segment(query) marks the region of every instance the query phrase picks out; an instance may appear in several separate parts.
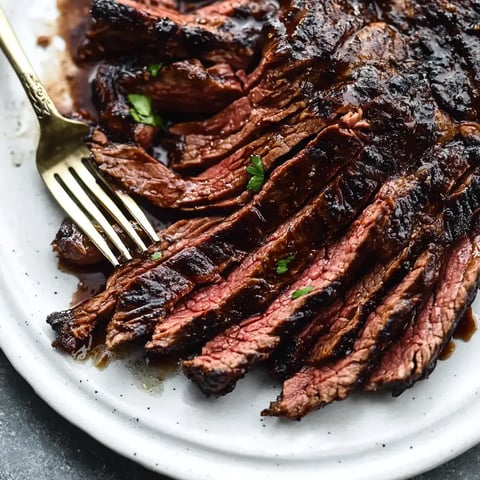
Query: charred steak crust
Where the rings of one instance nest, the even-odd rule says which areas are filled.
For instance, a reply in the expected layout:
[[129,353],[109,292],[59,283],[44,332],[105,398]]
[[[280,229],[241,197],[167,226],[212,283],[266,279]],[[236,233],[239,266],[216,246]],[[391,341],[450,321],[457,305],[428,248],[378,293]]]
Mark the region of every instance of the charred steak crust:
[[[207,394],[224,395],[256,364],[267,361],[286,379],[281,396],[263,414],[300,418],[312,410],[346,397],[353,389],[401,391],[429,375],[463,312],[470,304],[479,286],[480,142],[480,46],[478,1],[294,0],[227,0],[192,2],[117,0],[92,0],[92,23],[77,53],[77,61],[100,61],[92,85],[99,123],[91,138],[92,159],[123,188],[153,205],[159,215],[183,219],[160,231],[161,241],[144,254],[111,273],[104,291],[68,310],[51,314],[47,320],[57,333],[56,344],[70,353],[88,349],[100,324],[105,324],[107,349],[142,340],[148,353],[189,355],[183,370]],[[70,223],[63,224],[53,245],[61,261],[90,266],[102,257]],[[220,212],[221,217],[197,217],[203,211]],[[140,122],[135,97],[145,115]]]

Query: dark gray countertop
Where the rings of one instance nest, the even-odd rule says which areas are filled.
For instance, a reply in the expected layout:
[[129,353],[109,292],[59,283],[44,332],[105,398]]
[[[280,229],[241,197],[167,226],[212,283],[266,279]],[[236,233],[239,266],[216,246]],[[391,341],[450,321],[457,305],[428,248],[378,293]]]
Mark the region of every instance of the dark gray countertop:
[[[0,350],[0,480],[93,480],[167,480],[166,477],[152,473],[110,451],[58,415],[40,399],[28,385],[13,369]],[[476,480],[480,478],[480,445],[455,460],[429,473],[417,477],[413,480]]]

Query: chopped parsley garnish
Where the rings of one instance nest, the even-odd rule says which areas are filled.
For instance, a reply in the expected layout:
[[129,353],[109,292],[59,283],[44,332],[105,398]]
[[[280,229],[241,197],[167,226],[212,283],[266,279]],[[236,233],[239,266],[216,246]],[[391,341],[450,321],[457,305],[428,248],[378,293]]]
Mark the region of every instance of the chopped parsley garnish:
[[261,189],[265,180],[265,175],[264,166],[261,159],[260,155],[251,155],[250,160],[252,164],[247,167],[247,171],[251,176],[247,185],[246,189],[255,193],[259,192]]
[[151,98],[145,95],[141,94],[129,94],[128,99],[131,104],[134,107],[130,109],[130,113],[132,117],[137,123],[141,123],[152,126],[157,127],[162,126],[163,123],[161,117],[153,112],[152,107],[152,102]]
[[157,77],[163,65],[162,63],[152,63],[154,64],[150,64],[147,66],[147,70],[150,74],[152,78],[153,78]]
[[293,292],[291,296],[292,299],[296,299],[308,294],[313,291],[314,288],[311,286],[305,286],[307,287],[303,287]]
[[150,257],[151,260],[154,261],[161,259],[163,256],[162,252],[161,251],[157,251],[157,252],[152,253]]
[[288,272],[289,266],[291,262],[295,260],[296,254],[292,254],[290,255],[277,261],[276,266],[276,273],[279,274],[283,274]]

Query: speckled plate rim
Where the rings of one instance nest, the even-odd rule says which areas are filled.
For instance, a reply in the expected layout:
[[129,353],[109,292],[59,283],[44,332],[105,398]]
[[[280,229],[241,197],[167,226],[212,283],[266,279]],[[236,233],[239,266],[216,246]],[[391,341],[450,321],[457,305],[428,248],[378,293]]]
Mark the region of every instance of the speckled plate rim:
[[[480,418],[480,405],[475,384],[464,397],[454,397],[454,383],[446,393],[433,383],[429,383],[434,393],[441,396],[447,407],[427,421],[418,416],[401,436],[396,431],[384,433],[381,438],[389,438],[388,450],[367,442],[363,445],[345,437],[345,448],[326,445],[325,451],[310,454],[307,447],[306,452],[279,458],[263,451],[257,440],[235,452],[228,442],[223,444],[215,437],[207,442],[193,431],[191,439],[166,427],[160,431],[145,424],[132,426],[131,413],[136,414],[135,406],[122,406],[122,402],[107,395],[95,396],[91,388],[78,389],[78,380],[82,367],[72,364],[71,360],[47,347],[51,339],[44,327],[34,328],[29,324],[36,313],[32,283],[23,279],[23,269],[27,270],[30,260],[20,224],[10,221],[7,225],[0,223],[0,347],[14,367],[46,402],[62,416],[106,446],[154,471],[182,479],[193,480],[249,477],[253,479],[279,478],[291,480],[292,475],[300,475],[307,480],[329,475],[336,479],[348,478],[378,480],[407,478],[432,468],[460,454],[480,441],[480,433],[476,427]],[[25,0],[0,0],[0,5],[12,13],[15,26],[36,64],[42,56],[33,46],[35,35],[44,33],[34,19],[54,16],[54,0],[37,0],[33,6]],[[15,142],[0,136],[0,155],[8,157],[11,148],[22,150],[30,158],[35,125],[28,108],[22,108],[18,118],[27,123],[27,141]],[[475,341],[461,348],[460,357],[441,370],[445,378],[456,378],[455,369],[467,360],[475,368],[479,342]],[[18,188],[6,181],[0,193],[0,217],[12,219],[8,188]],[[25,185],[18,187],[34,192],[42,189],[30,167]],[[47,204],[43,210],[52,212],[54,225],[61,214],[41,191],[38,201]],[[371,409],[374,420],[377,406],[373,400],[370,405],[353,401],[348,405]],[[43,245],[37,245],[42,256],[39,262],[52,262]],[[250,406],[233,419],[234,426],[249,414]],[[385,426],[380,421],[369,424],[375,438],[375,429],[388,427],[388,418]],[[10,165],[1,167],[7,177],[18,178]],[[278,431],[295,432],[295,426],[278,426]],[[407,408],[407,401],[399,400],[392,408]],[[7,102],[8,88],[0,93],[0,100]],[[36,204],[35,200],[17,207],[21,210]],[[120,412],[111,416],[111,406],[119,406]],[[304,430],[299,432],[294,441],[303,441]],[[307,438],[306,445],[311,448],[316,438]],[[311,421],[321,424],[318,416]],[[353,415],[345,421],[355,421]],[[22,253],[16,252],[21,244]],[[56,308],[52,301],[50,309]],[[0,66],[6,68],[3,61]]]

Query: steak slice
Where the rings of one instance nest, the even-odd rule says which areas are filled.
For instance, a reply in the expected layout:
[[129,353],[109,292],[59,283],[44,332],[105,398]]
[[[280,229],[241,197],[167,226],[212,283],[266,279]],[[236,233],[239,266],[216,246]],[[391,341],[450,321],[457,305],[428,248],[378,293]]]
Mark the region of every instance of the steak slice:
[[389,288],[404,275],[411,266],[412,257],[415,260],[415,253],[421,242],[414,240],[391,260],[375,263],[366,275],[362,277],[341,297],[332,304],[321,308],[315,319],[296,335],[294,330],[284,339],[280,335],[280,347],[274,352],[273,363],[273,371],[278,377],[286,378],[294,374],[306,363],[310,365],[319,365],[326,361],[340,356],[346,352],[367,317],[377,305],[379,301]]
[[[379,67],[393,74],[393,61],[399,62],[407,56],[404,42],[397,33],[384,24],[376,23],[363,28],[354,34],[335,51],[331,60],[334,66],[328,63],[314,71],[297,68],[295,76],[291,78],[288,64],[278,66],[272,73],[268,72],[261,79],[258,84],[251,88],[246,96],[239,99],[217,115],[200,122],[191,122],[174,125],[170,131],[180,137],[173,165],[182,167],[201,165],[217,161],[262,133],[264,128],[271,126],[275,127],[282,121],[300,110],[308,110],[301,115],[306,115],[308,111],[317,112],[317,116],[323,118],[328,111],[334,112],[345,106],[345,93],[355,88],[354,68],[362,65],[375,63]],[[327,88],[321,88],[321,96],[328,100],[330,106],[324,105],[322,111],[318,110],[317,97],[310,91],[312,83],[325,83]],[[329,84],[327,69],[337,69],[334,86]],[[389,58],[374,57],[373,53],[378,51]],[[327,118],[332,119],[332,115],[328,114]],[[274,134],[271,127],[268,132]],[[373,75],[370,81],[375,80]]]
[[473,301],[479,285],[480,277],[480,237],[477,224],[476,232],[459,240],[452,248],[447,257],[440,276],[435,288],[422,309],[418,314],[416,320],[384,355],[380,363],[373,372],[364,389],[369,391],[383,389],[393,390],[395,394],[399,394],[419,380],[427,377],[435,367],[437,360],[443,349],[452,337],[456,326]]
[[154,78],[146,66],[123,64],[102,64],[97,68],[92,87],[92,93],[102,127],[106,129],[113,140],[125,141],[131,138],[139,124],[135,123],[130,113],[131,107],[128,102],[127,95],[133,93],[145,95],[152,99],[154,111],[189,113],[211,113],[219,110],[240,96],[244,90],[242,84],[228,65],[222,63],[206,68],[199,60],[185,60],[162,66]]
[[[360,154],[363,144],[353,133],[345,131],[337,127],[329,127],[308,147],[294,159],[275,170],[266,187],[255,199],[252,203],[232,216],[230,226],[224,221],[225,231],[209,240],[198,247],[215,262],[221,272],[231,265],[241,260],[263,240],[259,235],[267,231],[262,225],[270,225],[269,232],[277,228],[280,221],[284,221],[299,209],[298,201],[306,201],[310,194],[315,194],[338,170],[342,164]],[[137,337],[137,327],[145,323],[145,319],[134,311],[130,314],[127,308],[117,309],[108,329],[107,344],[113,348],[126,341]],[[166,313],[157,309],[153,313],[157,312],[157,319],[163,319]],[[220,256],[218,250],[223,251],[228,245],[230,250]],[[232,255],[231,250],[235,252],[236,257]],[[296,172],[297,178],[292,176]],[[276,238],[277,232],[272,236]],[[247,239],[251,240],[245,245]],[[153,332],[154,323],[151,327]]]
[[306,101],[298,97],[299,93],[294,91],[294,86],[289,83],[286,87],[278,84],[277,96],[268,99],[270,103],[261,104],[259,100],[255,101],[251,98],[256,91],[234,102],[224,110],[202,122],[196,122],[174,125],[169,132],[179,137],[173,154],[174,160],[171,167],[183,169],[195,167],[204,167],[217,163],[221,160],[229,157],[235,159],[245,157],[245,147],[253,150],[250,144],[255,145],[255,149],[267,151],[270,146],[274,147],[272,140],[278,135],[285,136],[281,128],[288,124],[300,123],[298,131],[302,133],[302,120],[309,118],[317,118],[318,130],[328,121],[306,109]]
[[[162,353],[185,350],[203,341],[223,328],[263,309],[279,292],[282,287],[291,282],[295,273],[302,270],[311,258],[312,249],[326,238],[326,231],[331,235],[352,221],[362,207],[371,197],[385,176],[384,166],[381,162],[375,168],[364,159],[353,158],[325,190],[293,218],[283,224],[262,247],[247,258],[226,280],[198,292],[181,305],[168,317],[158,323],[151,341],[146,346],[147,350]],[[279,275],[276,270],[277,261],[295,253],[295,258],[289,266],[289,275]]]
[[[326,169],[334,168],[344,149],[352,153],[360,150],[363,144],[350,133],[336,127],[329,127],[296,156],[278,168],[264,186],[263,190],[247,205],[229,217],[210,233],[203,235],[184,243],[184,247],[197,245],[215,261],[221,272],[245,256],[245,252],[254,248],[283,221],[300,208],[307,198],[321,188]],[[103,294],[109,299],[109,314],[115,306],[121,291],[126,290],[133,281],[140,285],[142,281],[142,274],[155,266],[147,262],[137,274],[136,278],[124,276],[121,268],[118,275],[114,275],[111,283],[119,282],[117,288],[107,286],[107,290],[89,301],[85,308],[55,314],[53,318],[59,319],[55,324],[65,323],[59,343],[69,350],[68,344],[70,339],[74,339],[76,343],[87,342],[97,322],[98,316],[103,314],[106,309],[99,309],[98,304],[103,305]],[[128,324],[111,325],[114,332],[135,336],[134,321],[131,329]],[[198,251],[193,248],[185,253],[194,257]]]
[[[184,364],[187,375],[195,381],[205,393],[225,394],[233,389],[237,380],[257,363],[270,357],[279,345],[282,337],[297,330],[318,316],[342,291],[350,282],[355,273],[369,256],[389,251],[389,258],[409,240],[411,231],[417,222],[417,213],[423,210],[428,198],[427,170],[421,169],[420,173],[405,179],[397,179],[386,183],[377,195],[375,200],[358,218],[344,237],[329,247],[320,250],[309,268],[282,294],[272,303],[264,314],[249,319],[229,329],[208,343],[202,350],[202,355]],[[392,274],[387,267],[380,268],[373,276],[378,279],[379,273]],[[295,299],[295,293],[307,287],[309,291]],[[393,270],[401,268],[405,258],[393,265]],[[394,229],[398,234],[394,237],[384,233]],[[400,219],[405,220],[400,229],[395,227]],[[406,212],[416,212],[413,216]],[[365,283],[369,285],[368,275]],[[360,280],[360,287],[365,287]]]
[[446,265],[453,270],[445,270],[439,281],[437,288],[418,315],[415,324],[411,325],[404,335],[384,356],[379,367],[375,370],[364,388],[366,390],[388,389],[400,394],[420,379],[425,378],[434,368],[439,355],[451,337],[458,322],[474,299],[478,286],[478,281],[480,274],[480,262],[472,256],[474,249],[470,239],[466,238],[458,244],[451,254]]
[[153,77],[145,69],[137,70],[134,75],[128,74],[121,77],[117,82],[129,93],[138,93],[146,95],[152,99],[154,107],[158,110],[169,112],[192,113],[212,113],[221,110],[243,94],[244,87],[242,82],[230,65],[223,63],[219,63],[209,66],[205,66],[196,58],[172,63],[162,66],[157,76]]
[[[113,271],[107,281],[105,290],[70,309],[48,315],[47,321],[57,333],[56,345],[61,347],[69,353],[74,353],[89,343],[92,334],[99,320],[111,314],[116,303],[119,293],[143,273],[168,258],[187,244],[218,224],[219,218],[202,218],[189,220],[181,220],[171,225],[159,233],[160,242],[152,245],[146,255],[137,258]],[[159,258],[158,252],[163,253]],[[157,253],[153,258],[150,256]]]
[[114,178],[131,193],[141,196],[157,207],[190,210],[229,208],[238,207],[246,203],[251,198],[251,192],[245,189],[250,177],[247,171],[251,155],[260,155],[266,172],[270,170],[276,161],[289,154],[298,144],[310,139],[326,125],[322,119],[308,118],[293,125],[286,124],[279,127],[275,134],[252,143],[196,177],[182,177],[148,154],[140,146],[124,144],[114,144],[97,134],[95,141],[91,147],[93,158],[103,172]]
[[320,367],[305,367],[298,373],[284,382],[282,394],[269,408],[263,411],[262,415],[280,416],[298,420],[314,409],[320,408],[334,401],[345,399],[355,387],[361,384],[382,353],[409,322],[416,309],[422,305],[438,276],[444,249],[435,245],[430,245],[425,252],[420,255],[413,268],[397,286],[393,288],[383,301],[368,318],[364,327],[355,341],[351,353],[345,357]]
[[79,229],[73,221],[66,219],[62,223],[52,243],[52,248],[58,258],[60,263],[67,265],[71,265],[81,267],[85,267],[98,264],[104,260],[103,256],[93,243]]
[[215,63],[227,63],[237,68],[246,68],[261,48],[262,30],[264,23],[277,11],[274,2],[267,1],[251,2],[247,0],[224,0],[198,10],[192,14],[185,14],[154,4],[145,5],[133,0],[93,0],[91,12],[94,20],[91,30],[86,34],[87,40],[78,50],[77,61],[88,61],[131,54],[136,55],[140,52],[151,55],[159,59],[175,59],[198,58]]
[[[456,182],[469,168],[470,160],[462,143],[454,142],[446,147],[435,147],[426,153],[417,172],[407,177],[401,177],[386,183],[377,195],[376,199],[358,218],[345,236],[331,247],[320,250],[310,267],[282,294],[272,303],[264,314],[247,319],[238,326],[234,326],[208,343],[202,350],[202,355],[185,364],[186,373],[207,393],[221,394],[233,390],[236,381],[253,365],[269,357],[279,345],[282,336],[293,333],[313,319],[340,293],[370,252],[391,259],[410,241],[413,231],[418,229],[419,214],[448,192]],[[230,298],[225,295],[225,285],[221,285],[199,293],[186,303],[179,317],[174,315],[158,326],[152,340],[163,348],[182,348],[185,341],[181,335],[201,337],[223,319],[226,315],[221,308],[218,298],[229,305]],[[400,253],[400,258],[392,265],[380,265],[379,272],[392,276],[405,260]],[[293,293],[306,286],[313,290],[300,298],[292,300]],[[199,320],[195,303],[199,303],[204,323],[196,324]],[[238,305],[242,303],[238,300],[233,309],[234,315],[244,311]],[[354,296],[365,286],[360,280],[360,285],[352,290]],[[270,280],[268,286],[270,293],[278,291]],[[260,258],[270,257],[261,249],[256,255]],[[208,310],[209,304],[205,297],[210,298],[215,310]],[[425,232],[432,228],[424,224],[421,229]],[[241,276],[249,278],[245,271],[240,268]],[[352,322],[350,333],[355,333],[355,326]],[[192,309],[197,317],[187,316]],[[321,316],[319,324],[323,326],[325,317]],[[373,289],[367,276],[366,285]],[[373,279],[378,278],[379,273],[373,273]],[[267,276],[253,276],[269,280]],[[341,334],[336,340],[345,340]],[[293,238],[296,232],[292,228]]]
[[[337,218],[348,224],[360,209],[360,204],[368,200],[388,176],[405,168],[413,161],[417,161],[418,157],[437,137],[437,113],[429,98],[429,91],[424,82],[419,81],[418,75],[397,77],[393,82],[387,82],[386,90],[369,103],[369,109],[365,114],[372,127],[372,144],[364,148],[364,161],[355,162],[345,175],[340,177],[339,184],[332,185],[325,190],[325,210],[322,222],[326,225],[337,224]],[[361,79],[362,90],[357,94],[366,96],[373,91],[378,92],[378,77],[372,74],[373,70],[369,68]],[[273,273],[273,263],[274,259],[270,258],[261,271],[267,270]],[[345,122],[354,124],[358,117],[349,113]],[[247,290],[241,288],[233,298],[240,299]],[[284,245],[276,254],[289,254]],[[263,304],[269,300],[260,296],[255,296]],[[278,275],[274,275],[272,286],[278,281]],[[355,89],[348,91],[352,100]],[[159,321],[163,320],[164,312],[160,312]],[[121,312],[122,326],[126,323]],[[392,137],[392,126],[397,134]],[[374,79],[374,83],[364,84]],[[309,233],[306,238],[312,238]],[[128,326],[130,335],[132,329]],[[320,228],[318,224],[314,228]],[[119,322],[114,321],[111,325]],[[278,217],[278,213],[273,214]]]

